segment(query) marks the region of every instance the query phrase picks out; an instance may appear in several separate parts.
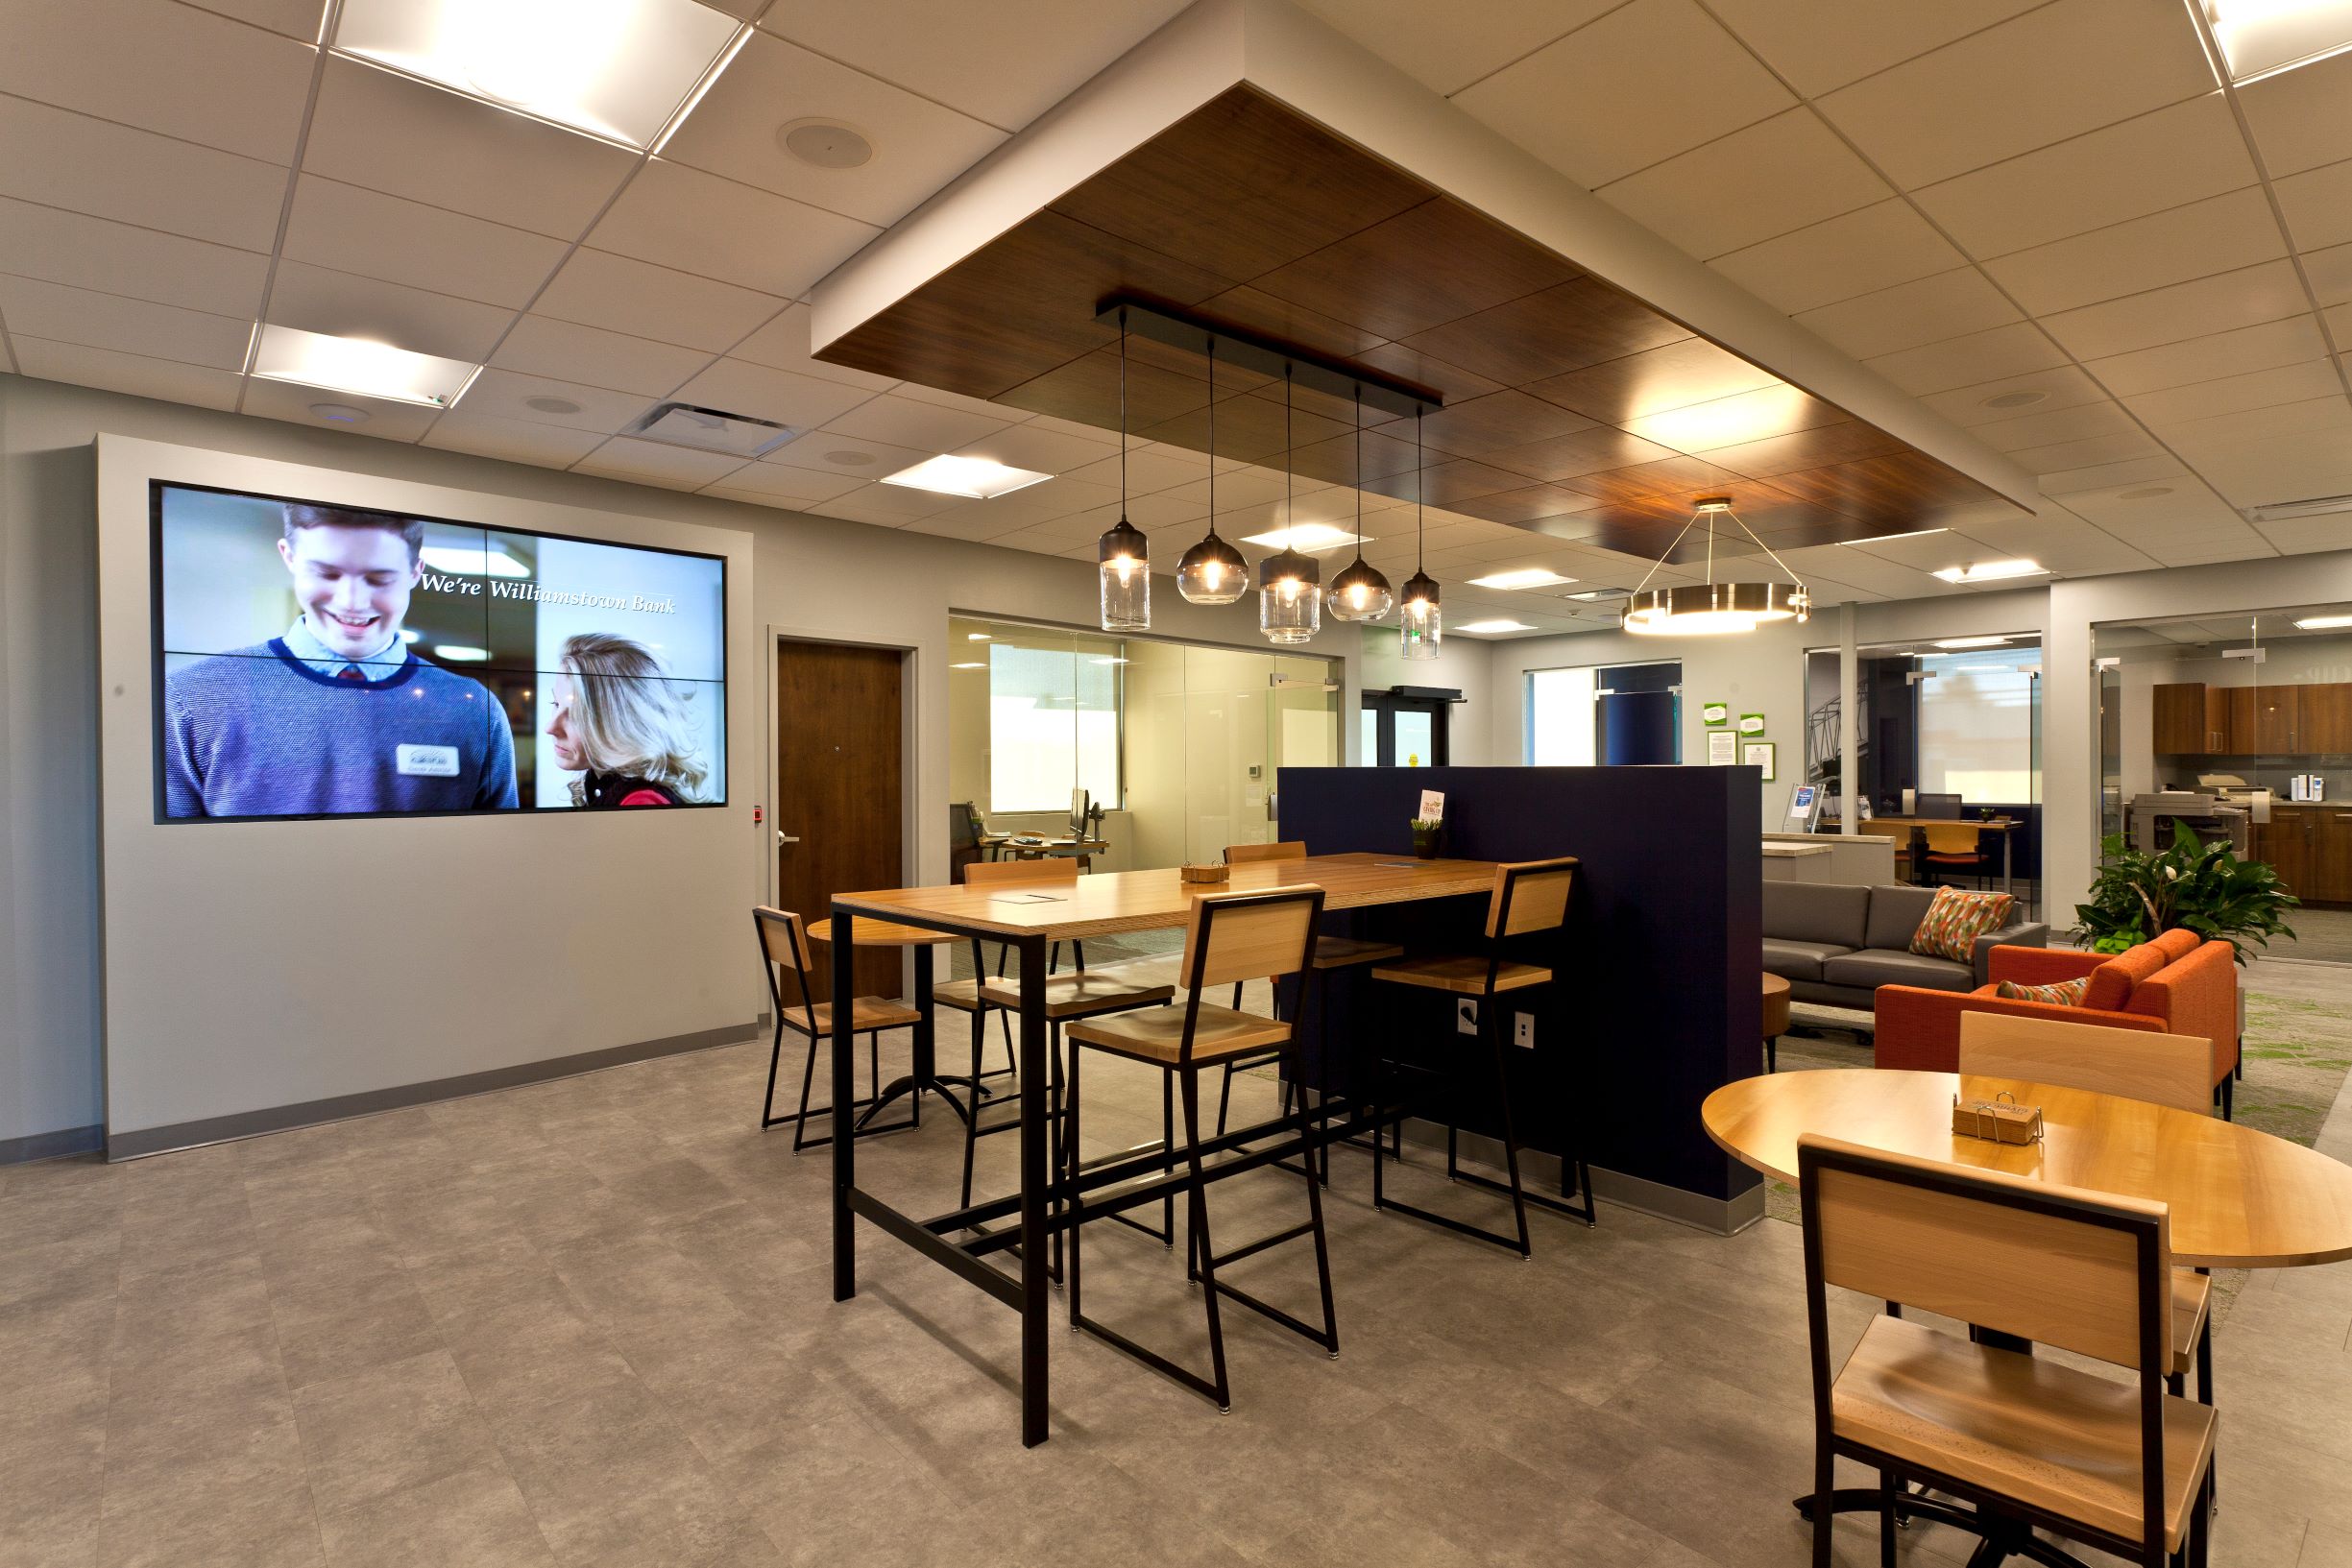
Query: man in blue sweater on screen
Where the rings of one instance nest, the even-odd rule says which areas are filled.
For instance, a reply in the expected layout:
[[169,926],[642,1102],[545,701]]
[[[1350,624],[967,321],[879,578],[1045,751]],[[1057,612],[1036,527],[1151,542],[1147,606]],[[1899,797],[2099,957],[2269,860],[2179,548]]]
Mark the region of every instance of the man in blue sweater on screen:
[[288,502],[279,550],[303,612],[282,637],[186,665],[166,679],[162,736],[166,814],[173,818],[352,814],[515,809],[518,800],[512,736],[502,705],[482,684],[418,659],[400,633],[420,575],[424,524],[388,514]]

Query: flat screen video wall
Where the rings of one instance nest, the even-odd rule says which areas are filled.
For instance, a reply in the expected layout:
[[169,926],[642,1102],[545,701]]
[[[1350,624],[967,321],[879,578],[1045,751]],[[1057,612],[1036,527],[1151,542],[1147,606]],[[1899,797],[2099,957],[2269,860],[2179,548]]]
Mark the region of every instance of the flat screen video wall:
[[170,822],[697,807],[726,804],[724,558],[354,508],[330,502],[153,481],[151,489],[157,820]]

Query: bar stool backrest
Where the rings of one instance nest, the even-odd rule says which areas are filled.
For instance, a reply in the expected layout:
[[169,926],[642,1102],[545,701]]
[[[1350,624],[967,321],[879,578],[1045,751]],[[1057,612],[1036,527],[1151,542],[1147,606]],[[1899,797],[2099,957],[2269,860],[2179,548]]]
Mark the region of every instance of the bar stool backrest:
[[1500,864],[1497,869],[1485,932],[1490,939],[1553,929],[1563,926],[1579,860],[1570,856],[1549,859]]
[[1049,882],[1075,882],[1079,873],[1077,859],[1069,857],[1046,856],[1031,859],[1017,859],[989,862],[975,862],[965,867],[965,881],[969,885]]
[[1834,1285],[2131,1369],[2139,1374],[2144,1527],[2161,1541],[2165,1520],[2164,1404],[2171,1343],[2169,1214],[2165,1205],[1911,1157],[1806,1134],[1798,1144],[1811,1361],[1817,1428],[1825,1440],[1831,1426],[1832,1350],[1828,1320],[1827,1286]]
[[2013,1015],[1964,1011],[1961,1015],[1957,1065],[1962,1073],[2012,1078],[2124,1097],[2205,1115],[2212,1106],[2213,1060],[2210,1042],[2203,1038]]
[[[805,1027],[812,1037],[817,1032],[808,980],[810,970],[809,951],[803,923],[800,915],[767,906],[755,906],[755,925],[764,955],[764,972],[778,1020]],[[787,1001],[778,976],[779,968],[791,971],[800,977],[798,1001]],[[803,1017],[796,1023],[788,1017],[788,1010],[796,1008]]]
[[1279,841],[1272,843],[1229,845],[1225,851],[1225,864],[1232,865],[1269,861],[1303,859],[1307,857],[1307,847],[1304,841]]
[[1279,886],[1260,891],[1204,895],[1195,900],[1190,913],[1181,963],[1186,985],[1197,999],[1203,988],[1240,981],[1280,977],[1306,969],[1311,961],[1314,935],[1323,902],[1325,889],[1314,884]]

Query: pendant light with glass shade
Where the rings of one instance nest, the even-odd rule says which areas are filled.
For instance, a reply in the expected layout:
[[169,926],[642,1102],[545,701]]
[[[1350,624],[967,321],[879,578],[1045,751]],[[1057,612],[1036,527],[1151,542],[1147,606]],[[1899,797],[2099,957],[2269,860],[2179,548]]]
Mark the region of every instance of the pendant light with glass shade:
[[1180,595],[1190,603],[1206,606],[1232,604],[1248,591],[1249,574],[1247,560],[1236,547],[1222,539],[1216,532],[1215,482],[1217,458],[1216,436],[1216,340],[1213,334],[1206,338],[1209,379],[1208,426],[1207,439],[1209,462],[1208,495],[1208,534],[1180,558],[1176,580]]
[[[1767,621],[1793,619],[1801,623],[1809,620],[1809,592],[1785,563],[1736,516],[1730,496],[1697,497],[1692,517],[1629,599],[1620,616],[1623,630],[1639,635],[1715,635],[1749,632]],[[1714,547],[1718,518],[1728,518],[1790,581],[1715,581]],[[1648,590],[1648,582],[1673,554],[1685,535],[1704,520],[1708,530],[1707,583]]]
[[1319,563],[1311,556],[1297,551],[1291,543],[1294,523],[1292,406],[1293,368],[1286,360],[1284,367],[1285,401],[1285,465],[1284,541],[1282,550],[1261,562],[1258,570],[1260,632],[1271,641],[1281,646],[1305,642],[1320,632],[1321,602]]
[[1098,545],[1101,629],[1107,632],[1137,632],[1150,630],[1150,567],[1147,538],[1127,519],[1128,402],[1127,398],[1128,343],[1127,314],[1123,307],[1120,313],[1120,469],[1121,517],[1115,525],[1101,536]]
[[1400,649],[1402,658],[1413,661],[1429,661],[1438,659],[1443,636],[1443,623],[1438,584],[1422,570],[1423,494],[1425,484],[1420,408],[1416,407],[1416,527],[1417,566],[1415,574],[1402,586],[1400,623]]
[[1353,562],[1335,576],[1328,591],[1330,612],[1338,620],[1353,622],[1373,621],[1385,615],[1394,603],[1394,595],[1386,577],[1363,559],[1362,389],[1360,383],[1355,390],[1356,556]]

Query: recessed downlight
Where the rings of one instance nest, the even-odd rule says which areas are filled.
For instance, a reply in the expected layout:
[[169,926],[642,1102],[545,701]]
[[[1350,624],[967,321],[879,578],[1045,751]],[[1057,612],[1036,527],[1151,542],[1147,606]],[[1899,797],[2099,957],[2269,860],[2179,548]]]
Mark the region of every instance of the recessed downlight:
[[309,403],[309,412],[323,421],[341,423],[357,423],[365,422],[370,416],[367,410],[349,404],[327,401]]
[[2012,410],[2030,406],[2046,400],[2049,395],[2044,391],[2025,390],[1992,396],[1981,400],[1981,407],[1998,410]]
[[571,415],[581,412],[582,405],[574,400],[555,396],[542,395],[524,398],[525,406],[539,412],[556,415]]
[[876,156],[871,140],[858,130],[839,122],[819,118],[807,118],[787,123],[778,129],[775,139],[781,151],[808,165],[830,170],[841,170],[863,166]]

